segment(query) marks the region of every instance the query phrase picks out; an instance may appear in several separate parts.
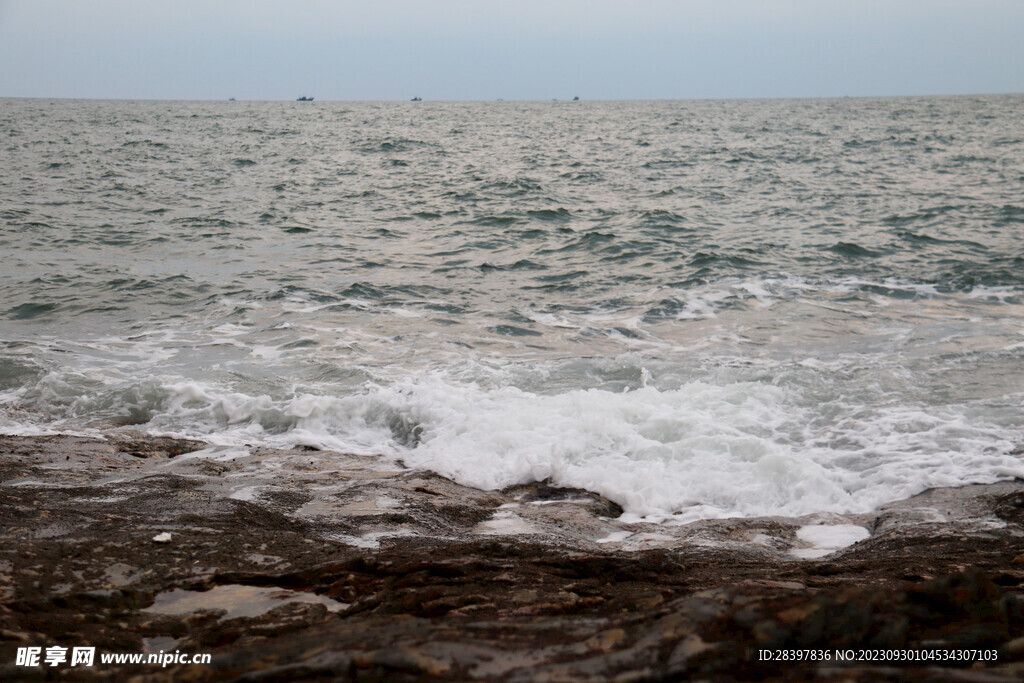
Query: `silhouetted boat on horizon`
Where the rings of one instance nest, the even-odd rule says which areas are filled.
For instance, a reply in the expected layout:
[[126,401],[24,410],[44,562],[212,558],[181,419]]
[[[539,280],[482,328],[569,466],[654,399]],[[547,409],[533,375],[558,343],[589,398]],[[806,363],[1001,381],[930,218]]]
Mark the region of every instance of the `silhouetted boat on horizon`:
[[297,101],[305,102],[308,101],[313,101],[315,97],[309,96],[301,96],[297,98]]

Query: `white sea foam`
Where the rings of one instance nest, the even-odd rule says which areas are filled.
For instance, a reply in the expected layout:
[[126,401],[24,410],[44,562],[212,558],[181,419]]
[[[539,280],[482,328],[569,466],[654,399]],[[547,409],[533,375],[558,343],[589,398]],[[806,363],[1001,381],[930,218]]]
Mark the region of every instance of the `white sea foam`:
[[[123,368],[52,370],[0,395],[0,428],[15,433],[82,431],[126,415],[154,433],[201,437],[223,448],[253,443],[287,447],[301,445],[400,459],[410,467],[434,470],[467,485],[488,489],[539,480],[595,491],[623,505],[628,518],[683,522],[712,517],[866,511],[931,487],[987,482],[1024,475],[1022,459],[1009,453],[1024,440],[1016,383],[999,375],[985,378],[986,394],[976,401],[968,392],[978,367],[956,360],[940,365],[884,355],[885,345],[862,336],[863,345],[795,347],[791,358],[744,354],[727,347],[711,358],[693,358],[689,350],[653,358],[635,352],[613,357],[571,357],[552,361],[462,360],[432,371],[411,371],[408,366],[354,366],[360,381],[368,375],[378,379],[367,384],[256,382],[146,375],[141,362],[134,377]],[[964,385],[948,398],[945,384]]]
[[758,381],[688,381],[673,389],[658,389],[641,374],[634,390],[576,389],[545,394],[510,386],[459,382],[435,373],[342,396],[305,393],[282,399],[225,392],[194,382],[167,385],[168,397],[149,426],[163,432],[212,434],[221,443],[261,442],[279,446],[305,445],[401,459],[407,466],[432,470],[467,485],[490,490],[540,480],[595,491],[623,505],[628,518],[683,523],[703,518],[783,514],[800,515],[823,511],[863,512],[928,488],[1024,476],[1024,463],[1009,453],[1019,433],[971,419],[967,407],[841,404],[825,405],[796,389]]

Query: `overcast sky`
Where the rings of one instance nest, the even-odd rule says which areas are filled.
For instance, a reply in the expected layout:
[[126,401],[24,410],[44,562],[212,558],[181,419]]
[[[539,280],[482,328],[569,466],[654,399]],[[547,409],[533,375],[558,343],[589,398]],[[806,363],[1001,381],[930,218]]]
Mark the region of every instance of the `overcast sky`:
[[305,93],[323,100],[464,99],[607,99],[855,96],[1024,92],[1024,0],[515,0],[0,0],[0,96],[175,99],[292,99]]

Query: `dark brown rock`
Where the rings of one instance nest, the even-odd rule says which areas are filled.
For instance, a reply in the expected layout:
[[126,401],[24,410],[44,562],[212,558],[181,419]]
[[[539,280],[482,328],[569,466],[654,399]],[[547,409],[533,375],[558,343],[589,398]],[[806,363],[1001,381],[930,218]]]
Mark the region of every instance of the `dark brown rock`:
[[[0,676],[163,680],[751,680],[1018,680],[1024,670],[1024,572],[1018,560],[1024,549],[1024,487],[1018,482],[930,491],[869,515],[710,521],[679,527],[622,523],[613,503],[585,491],[563,490],[541,483],[492,492],[469,489],[430,473],[412,472],[377,459],[321,451],[203,451],[204,444],[114,434],[106,441],[76,437],[0,437],[0,672]],[[95,646],[100,652],[174,651],[212,653],[212,665],[20,669],[14,664],[17,647]],[[997,652],[996,660],[887,662],[765,661],[762,651],[921,650]],[[817,559],[801,560],[797,528],[822,523],[858,524],[874,532],[866,541]],[[172,535],[166,544],[152,541],[163,532]]]

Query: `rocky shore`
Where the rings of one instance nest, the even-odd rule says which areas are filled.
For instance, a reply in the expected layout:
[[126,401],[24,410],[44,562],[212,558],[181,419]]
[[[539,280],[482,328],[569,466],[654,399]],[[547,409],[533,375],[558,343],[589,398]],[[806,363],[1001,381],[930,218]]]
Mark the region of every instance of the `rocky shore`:
[[[484,492],[382,460],[330,452],[211,447],[204,443],[111,431],[104,439],[69,436],[0,436],[0,675],[3,679],[216,680],[750,680],[1020,680],[1024,675],[1024,481],[933,490],[866,515],[715,520],[680,526],[622,522],[616,504],[588,492],[536,484]],[[96,647],[95,665],[18,665],[18,648]],[[101,664],[100,653],[212,654],[210,664]],[[851,653],[854,661],[837,661],[836,653]]]

